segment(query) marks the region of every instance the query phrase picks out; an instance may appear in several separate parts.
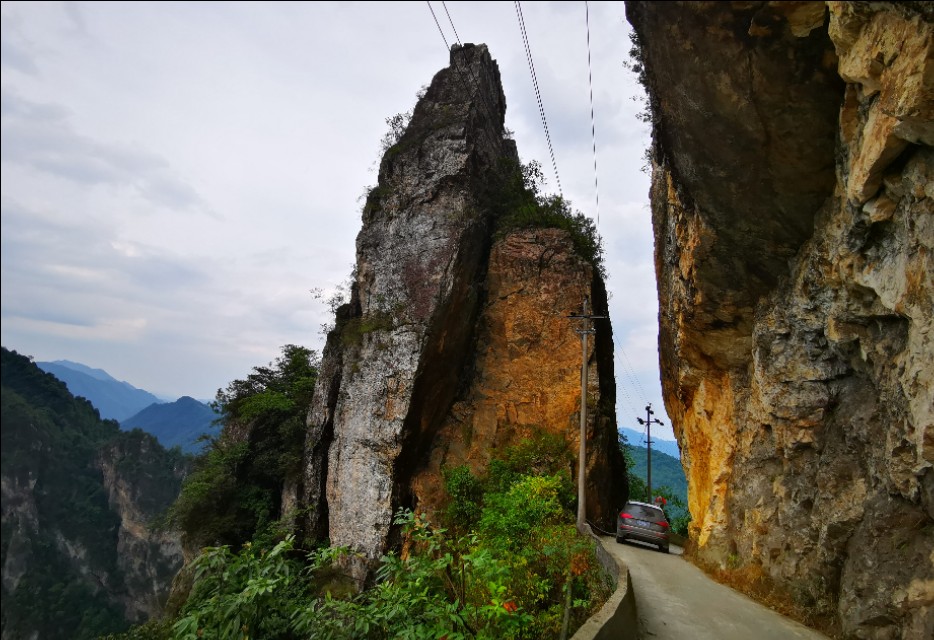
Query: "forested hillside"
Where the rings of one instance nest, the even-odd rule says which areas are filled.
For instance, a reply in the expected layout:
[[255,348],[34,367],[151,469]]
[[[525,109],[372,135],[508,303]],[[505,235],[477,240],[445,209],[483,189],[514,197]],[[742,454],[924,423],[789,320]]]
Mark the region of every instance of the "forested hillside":
[[[179,544],[168,534],[149,534],[144,525],[175,500],[186,464],[181,453],[163,449],[153,437],[140,431],[121,432],[116,422],[102,419],[88,401],[72,396],[63,383],[20,354],[2,348],[2,373],[0,459],[2,463],[2,638],[93,638],[145,619],[159,608],[181,559]],[[133,548],[132,558],[122,551]]]
[[[651,455],[652,465],[652,485],[656,488],[666,486],[670,488],[678,498],[687,504],[687,482],[681,462],[676,458],[653,448]],[[630,449],[634,465],[630,472],[645,481],[647,477],[647,451],[645,447],[630,445]]]
[[198,453],[203,449],[205,444],[201,437],[211,433],[219,416],[211,407],[188,396],[183,396],[174,402],[166,403],[152,404],[133,416],[121,421],[121,427],[126,430],[137,428],[155,436],[164,447],[169,448],[179,446],[185,453]]

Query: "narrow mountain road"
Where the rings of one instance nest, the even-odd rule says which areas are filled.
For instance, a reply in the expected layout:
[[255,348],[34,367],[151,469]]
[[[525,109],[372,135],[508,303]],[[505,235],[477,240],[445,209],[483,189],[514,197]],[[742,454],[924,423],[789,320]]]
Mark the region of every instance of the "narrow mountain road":
[[771,610],[743,595],[710,579],[699,569],[682,558],[680,548],[672,545],[670,554],[662,554],[653,547],[634,542],[617,543],[613,537],[602,537],[604,547],[612,554],[622,559],[630,569],[640,630],[639,637],[645,640],[751,640],[819,640],[827,637]]

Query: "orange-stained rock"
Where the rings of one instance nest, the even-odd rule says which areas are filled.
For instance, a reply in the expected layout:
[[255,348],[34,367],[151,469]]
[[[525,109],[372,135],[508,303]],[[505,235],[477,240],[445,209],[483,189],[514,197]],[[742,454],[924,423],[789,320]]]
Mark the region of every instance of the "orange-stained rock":
[[934,184],[934,57],[932,51],[934,9],[930,3],[829,2],[820,27],[812,27],[818,7],[776,2],[714,3],[628,3],[627,12],[641,43],[654,119],[652,203],[660,309],[660,354],[664,400],[682,449],[697,557],[720,566],[745,565],[764,572],[815,613],[836,616],[847,638],[934,638]]
[[[445,499],[441,471],[446,466],[469,464],[474,471],[482,473],[498,450],[518,443],[540,429],[563,437],[576,458],[579,445],[581,341],[575,330],[580,322],[567,317],[580,311],[583,297],[593,300],[595,315],[607,315],[605,289],[598,274],[576,254],[569,234],[558,229],[534,229],[512,232],[492,247],[487,276],[487,301],[480,315],[471,383],[452,408],[435,440],[427,468],[416,476],[413,487],[419,508],[434,509]],[[596,320],[596,334],[588,339],[589,401],[587,514],[600,528],[609,529],[615,525],[615,514],[625,501],[625,471],[616,441],[612,332],[608,320]],[[575,465],[567,470],[575,480],[578,474]]]
[[[399,527],[392,522],[399,508],[434,508],[441,502],[440,465],[468,461],[479,470],[498,447],[527,437],[533,425],[564,435],[572,448],[577,440],[576,430],[581,354],[566,314],[579,310],[584,294],[592,296],[595,309],[606,311],[605,287],[565,233],[551,230],[515,232],[496,244],[497,220],[513,177],[502,173],[519,164],[515,143],[504,134],[505,101],[497,65],[484,45],[453,46],[450,66],[440,71],[419,101],[404,135],[382,157],[378,183],[368,196],[357,241],[357,260],[350,302],[339,309],[335,329],[329,334],[308,418],[301,480],[285,488],[283,502],[301,513],[295,527],[306,539],[323,540],[358,551],[346,560],[350,573],[362,581],[386,551],[398,543]],[[589,513],[606,528],[625,497],[625,477],[616,435],[612,336],[606,319],[590,355],[594,372],[591,397],[601,412],[593,424]]]

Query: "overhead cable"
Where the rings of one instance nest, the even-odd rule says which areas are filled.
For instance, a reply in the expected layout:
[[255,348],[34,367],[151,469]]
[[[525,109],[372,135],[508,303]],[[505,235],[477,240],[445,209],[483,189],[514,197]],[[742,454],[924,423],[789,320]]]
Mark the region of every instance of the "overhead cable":
[[452,19],[445,2],[442,0],[442,5],[448,18],[449,22],[451,26],[458,44],[462,44]]
[[559,194],[563,197],[563,193],[552,143],[546,117],[537,76],[531,51],[520,0],[515,0],[515,4],[518,20],[529,67],[535,94],[550,156],[554,172]]
[[441,36],[444,41],[447,50],[449,53],[451,48],[445,35],[435,13],[433,8],[428,0],[426,0],[426,4],[427,4],[433,18]]
[[590,95],[590,108],[593,152],[594,178],[596,205],[596,216],[598,229],[600,222],[600,206],[597,165],[597,153],[595,133],[595,121],[594,108],[593,85],[591,55],[590,31],[589,20],[589,2],[585,1],[585,14],[587,41],[587,50],[588,76]]

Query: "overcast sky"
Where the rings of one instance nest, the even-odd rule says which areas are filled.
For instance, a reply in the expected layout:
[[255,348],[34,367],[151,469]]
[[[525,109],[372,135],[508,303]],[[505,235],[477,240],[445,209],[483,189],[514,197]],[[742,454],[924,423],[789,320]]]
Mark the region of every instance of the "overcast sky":
[[[448,63],[448,53],[426,3],[2,3],[2,345],[41,360],[67,359],[104,369],[117,378],[160,395],[212,398],[218,388],[275,358],[286,343],[321,349],[328,311],[310,290],[333,291],[350,273],[364,190],[376,182],[376,157],[387,117],[412,108],[417,91]],[[632,427],[648,401],[667,424],[656,433],[672,438],[661,400],[657,351],[657,314],[647,176],[641,169],[649,131],[639,119],[641,89],[624,66],[630,45],[622,2],[590,4],[600,199],[599,230],[604,238],[616,345],[619,424]],[[584,2],[525,2],[523,12],[565,196],[590,217],[595,216]],[[486,43],[501,69],[507,101],[507,126],[514,131],[522,160],[540,160],[551,177],[544,137],[513,2],[447,2],[461,42]],[[433,4],[450,43],[457,41],[440,1]]]

